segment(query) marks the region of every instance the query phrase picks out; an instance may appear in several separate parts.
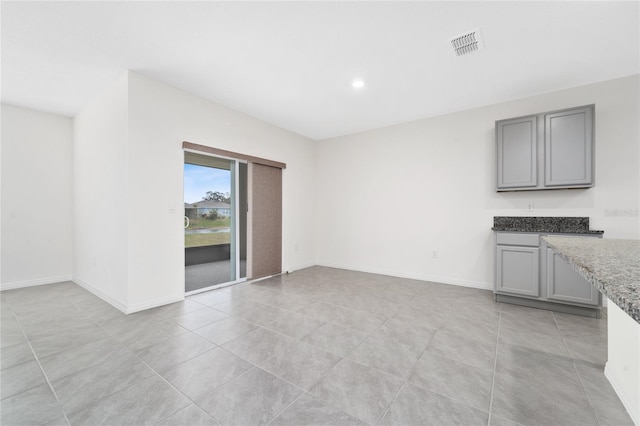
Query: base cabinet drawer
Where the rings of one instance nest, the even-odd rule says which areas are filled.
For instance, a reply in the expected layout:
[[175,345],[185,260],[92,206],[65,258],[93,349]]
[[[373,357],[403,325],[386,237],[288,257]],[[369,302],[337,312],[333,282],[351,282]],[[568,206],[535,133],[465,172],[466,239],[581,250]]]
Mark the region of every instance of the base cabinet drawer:
[[502,232],[496,235],[496,244],[499,245],[524,246],[535,247],[539,247],[540,243],[540,235],[532,233],[508,233]]
[[540,296],[539,272],[540,270],[540,249],[536,247],[528,247],[506,246],[498,245],[496,248],[496,291],[517,295],[536,297]]
[[552,248],[546,248],[546,272],[547,298],[552,300],[583,304],[588,305],[599,306],[601,301],[601,296],[599,291],[590,283],[581,276],[560,256]]

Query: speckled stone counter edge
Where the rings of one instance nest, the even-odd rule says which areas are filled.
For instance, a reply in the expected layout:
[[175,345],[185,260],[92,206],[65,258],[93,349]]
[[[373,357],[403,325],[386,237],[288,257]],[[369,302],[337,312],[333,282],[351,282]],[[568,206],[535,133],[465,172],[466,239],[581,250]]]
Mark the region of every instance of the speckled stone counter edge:
[[593,230],[589,230],[589,217],[541,217],[519,216],[495,216],[492,230],[506,232],[529,232],[552,233],[596,234],[601,234],[605,231]]
[[614,293],[614,289],[610,288],[595,277],[595,275],[587,270],[583,267],[575,263],[571,258],[567,256],[551,242],[547,238],[542,237],[548,245],[556,250],[556,253],[569,263],[580,275],[588,281],[625,312],[633,318],[636,322],[640,323],[640,305],[636,304],[629,300],[623,295]]
[[552,231],[539,229],[533,230],[526,230],[526,231],[519,227],[514,227],[510,228],[504,227],[492,227],[491,230],[498,232],[519,232],[523,233],[527,232],[531,233],[548,234],[579,234],[596,235],[600,235],[604,234],[604,230],[564,230]]

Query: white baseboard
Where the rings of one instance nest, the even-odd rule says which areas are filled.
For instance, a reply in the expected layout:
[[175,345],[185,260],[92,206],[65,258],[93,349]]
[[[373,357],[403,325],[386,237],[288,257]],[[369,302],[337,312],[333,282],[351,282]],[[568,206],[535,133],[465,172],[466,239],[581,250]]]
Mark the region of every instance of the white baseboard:
[[636,426],[640,426],[640,401],[633,401],[633,400],[622,385],[620,380],[609,366],[609,362],[606,362],[604,372],[605,376],[608,380],[624,406],[627,412]]
[[124,313],[127,313],[127,306],[125,303],[118,300],[106,294],[87,283],[79,279],[73,279],[73,282],[77,284],[94,295],[113,306]]
[[184,301],[185,297],[184,293],[168,296],[128,305],[125,313],[129,314],[164,305],[177,302]]
[[317,265],[314,263],[310,263],[312,264],[306,264],[294,266],[283,268],[283,274],[290,273],[295,271],[304,269],[312,267]]
[[129,314],[160,306],[185,300],[185,295],[181,294],[158,298],[133,304],[127,304],[117,300],[112,297],[93,287],[89,284],[79,279],[74,279],[73,282],[74,282],[93,294],[116,308],[126,314]]
[[455,278],[434,275],[424,274],[413,274],[402,271],[397,271],[377,268],[355,267],[351,265],[345,265],[330,263],[318,263],[317,266],[322,266],[349,270],[391,276],[396,277],[412,279],[452,285],[489,290],[493,290],[493,283],[489,283],[476,281],[455,279]]
[[0,291],[22,288],[42,285],[53,284],[72,280],[72,275],[63,275],[61,276],[47,277],[35,279],[2,283],[0,283]]

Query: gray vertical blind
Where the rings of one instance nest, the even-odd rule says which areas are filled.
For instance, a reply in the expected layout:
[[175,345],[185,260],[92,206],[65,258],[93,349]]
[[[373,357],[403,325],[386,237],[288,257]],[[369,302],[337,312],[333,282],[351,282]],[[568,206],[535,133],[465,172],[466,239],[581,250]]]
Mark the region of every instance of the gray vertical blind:
[[249,280],[282,273],[282,169],[255,163],[249,163],[248,172],[248,195],[249,203],[247,240],[249,251],[247,262],[247,276]]

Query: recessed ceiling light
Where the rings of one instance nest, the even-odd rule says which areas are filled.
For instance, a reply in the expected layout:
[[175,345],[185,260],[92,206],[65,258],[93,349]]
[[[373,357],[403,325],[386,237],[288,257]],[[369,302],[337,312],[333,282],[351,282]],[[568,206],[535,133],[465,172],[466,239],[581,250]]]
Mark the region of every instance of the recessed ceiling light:
[[360,88],[364,87],[364,81],[360,79],[357,79],[352,81],[352,87],[356,88]]

